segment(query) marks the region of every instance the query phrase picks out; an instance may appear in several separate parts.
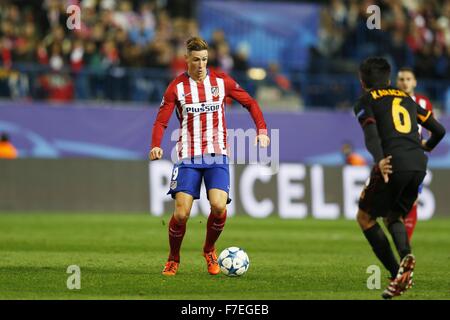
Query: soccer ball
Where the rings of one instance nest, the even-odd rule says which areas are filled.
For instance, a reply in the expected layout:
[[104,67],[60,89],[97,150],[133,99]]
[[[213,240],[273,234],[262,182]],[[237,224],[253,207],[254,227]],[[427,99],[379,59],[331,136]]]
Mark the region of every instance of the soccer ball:
[[229,247],[221,252],[218,258],[218,263],[222,272],[228,276],[240,276],[247,272],[250,262],[247,253],[243,249],[236,247]]

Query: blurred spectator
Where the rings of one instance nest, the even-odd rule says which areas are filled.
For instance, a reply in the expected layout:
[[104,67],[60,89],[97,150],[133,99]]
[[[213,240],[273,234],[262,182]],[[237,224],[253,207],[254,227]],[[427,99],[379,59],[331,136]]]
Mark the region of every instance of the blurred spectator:
[[53,102],[65,102],[72,101],[74,97],[74,88],[72,79],[66,74],[55,71],[41,76],[40,76],[38,80],[38,96],[43,99],[46,99]]
[[290,80],[284,75],[280,72],[280,67],[278,63],[273,62],[269,64],[267,78],[269,84],[276,87],[281,90],[282,93],[285,94],[290,93],[292,88]]
[[2,66],[6,69],[7,69],[11,68],[12,64],[11,44],[11,42],[6,38],[8,37],[1,37],[0,40],[0,61]]
[[400,66],[405,65],[413,65],[413,54],[411,48],[406,44],[403,30],[395,30],[391,35],[390,49],[389,53],[393,61],[392,69],[397,70]]
[[185,54],[185,50],[184,48],[180,46],[177,50],[175,55],[171,62],[170,67],[171,68],[172,76],[177,76],[186,71],[187,70],[187,66]]
[[239,44],[237,49],[234,55],[233,56],[234,68],[232,68],[236,71],[241,72],[246,72],[249,68],[249,63],[248,59],[249,55],[249,47],[246,43],[243,43]]
[[63,68],[64,64],[64,61],[62,53],[62,49],[60,44],[55,42],[52,46],[51,49],[51,53],[49,59],[49,64],[52,70],[59,71]]
[[60,43],[54,42],[51,48],[51,53],[49,59],[49,64],[51,71],[47,74],[42,75],[38,77],[38,97],[52,101],[64,102],[73,100],[74,96],[74,87],[72,78],[67,73],[63,72],[64,60]]
[[220,69],[227,73],[230,73],[233,67],[234,63],[233,59],[230,53],[230,50],[229,46],[226,42],[222,42],[217,45],[217,58],[219,65]]
[[84,65],[84,46],[83,41],[78,39],[74,42],[72,50],[70,57],[70,63],[72,72],[77,73],[79,73],[82,69]]
[[353,145],[349,142],[344,142],[341,148],[341,152],[343,156],[345,165],[358,166],[362,166],[367,165],[367,163],[363,156],[357,153],[353,150]]
[[154,30],[151,28],[147,28],[143,19],[137,26],[131,28],[129,32],[129,36],[132,43],[136,44],[142,47],[146,46],[152,39],[154,35]]
[[223,30],[222,29],[218,29],[213,32],[212,37],[208,44],[210,48],[212,48],[216,51],[218,51],[220,45],[227,42],[225,38],[225,34]]
[[3,159],[15,159],[18,157],[18,153],[16,148],[15,147],[11,142],[8,134],[6,133],[1,133],[0,136],[0,158]]
[[128,31],[128,30],[139,27],[138,23],[139,19],[137,13],[133,11],[133,7],[130,1],[123,0],[119,2],[119,10],[114,12],[112,19],[113,24],[117,27]]

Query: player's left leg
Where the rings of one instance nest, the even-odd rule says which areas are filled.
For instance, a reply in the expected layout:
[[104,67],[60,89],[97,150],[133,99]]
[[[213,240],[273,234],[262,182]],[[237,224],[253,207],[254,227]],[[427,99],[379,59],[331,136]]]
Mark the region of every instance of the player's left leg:
[[390,297],[401,294],[408,289],[412,287],[413,283],[413,273],[416,261],[415,257],[412,254],[407,232],[404,224],[403,219],[409,212],[417,198],[418,194],[419,186],[422,182],[426,172],[418,171],[406,171],[397,173],[391,181],[395,190],[401,190],[396,198],[397,200],[390,213],[387,217],[388,229],[391,234],[398,252],[401,258],[401,261],[398,273],[393,281],[383,294],[383,297]]
[[231,201],[228,197],[229,184],[229,175],[228,164],[223,164],[221,165],[213,165],[204,171],[204,179],[211,208],[210,214],[208,218],[207,227],[207,231],[203,250],[203,254],[207,263],[209,273],[214,275],[220,273],[220,268],[217,261],[217,256],[215,248],[215,244],[223,230],[226,221],[227,215],[226,205]]
[[392,212],[387,218],[387,227],[393,239],[401,260],[398,272],[387,288],[383,293],[383,298],[388,299],[403,294],[405,291],[413,286],[413,274],[416,261],[414,255],[412,255],[411,249],[405,226],[401,217],[401,213]]
[[388,230],[391,235],[398,253],[401,260],[407,255],[411,253],[411,249],[406,230],[403,220],[400,213],[396,213],[392,212],[386,219],[386,225]]
[[207,263],[208,272],[213,275],[217,274],[221,271],[217,261],[217,254],[215,248],[215,244],[223,230],[227,215],[226,206],[228,195],[225,191],[217,189],[211,189],[207,191],[211,207],[211,211],[208,219],[206,236],[203,250],[203,254]]

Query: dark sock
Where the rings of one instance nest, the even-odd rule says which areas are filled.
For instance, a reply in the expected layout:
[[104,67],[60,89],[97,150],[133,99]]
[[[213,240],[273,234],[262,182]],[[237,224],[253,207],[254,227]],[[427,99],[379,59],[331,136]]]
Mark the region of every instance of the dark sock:
[[170,220],[168,229],[169,233],[169,237],[170,251],[169,255],[168,260],[173,260],[179,263],[180,259],[180,249],[181,245],[186,229],[186,222],[178,222],[173,215]]
[[391,234],[401,259],[402,259],[407,255],[411,253],[411,250],[408,238],[408,235],[405,226],[402,222],[398,220],[389,224],[388,229],[390,233]]
[[365,236],[369,242],[375,254],[382,263],[387,270],[391,273],[391,277],[395,278],[399,269],[399,265],[390,246],[389,241],[385,234],[377,222],[375,225],[368,229],[363,232]]

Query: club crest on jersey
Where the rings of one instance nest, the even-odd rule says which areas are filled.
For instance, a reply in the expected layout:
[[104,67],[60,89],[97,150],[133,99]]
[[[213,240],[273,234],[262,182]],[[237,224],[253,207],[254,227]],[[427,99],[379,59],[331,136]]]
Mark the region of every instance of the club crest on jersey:
[[177,185],[177,181],[171,181],[170,185],[170,189],[172,190],[176,189]]
[[219,95],[219,87],[217,86],[212,86],[211,88],[211,92],[213,97],[218,97]]

